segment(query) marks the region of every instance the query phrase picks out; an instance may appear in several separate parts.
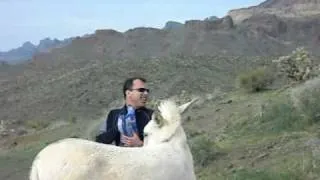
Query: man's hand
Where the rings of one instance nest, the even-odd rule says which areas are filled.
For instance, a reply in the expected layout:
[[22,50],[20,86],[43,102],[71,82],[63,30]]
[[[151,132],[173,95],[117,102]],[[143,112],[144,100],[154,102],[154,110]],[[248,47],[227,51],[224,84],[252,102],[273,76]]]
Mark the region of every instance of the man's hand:
[[139,147],[143,145],[143,141],[141,141],[139,137],[135,132],[132,137],[124,136],[123,134],[123,141],[125,144],[125,146],[134,147]]

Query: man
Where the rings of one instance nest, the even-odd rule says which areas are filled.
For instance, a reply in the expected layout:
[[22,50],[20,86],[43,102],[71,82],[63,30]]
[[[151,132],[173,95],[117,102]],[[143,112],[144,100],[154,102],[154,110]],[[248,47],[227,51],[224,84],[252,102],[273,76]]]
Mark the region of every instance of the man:
[[[143,145],[143,130],[144,128],[151,118],[153,110],[145,107],[148,99],[149,91],[146,87],[146,79],[139,77],[128,78],[124,83],[123,88],[123,95],[125,100],[125,104],[122,108],[116,109],[111,110],[108,115],[101,133],[96,136],[96,142],[108,144],[115,142],[115,145],[120,146],[134,147],[138,147]],[[133,108],[136,128],[137,132],[132,134],[134,136],[128,136],[123,133],[122,125],[122,121],[127,121],[123,118],[127,116],[129,108]]]

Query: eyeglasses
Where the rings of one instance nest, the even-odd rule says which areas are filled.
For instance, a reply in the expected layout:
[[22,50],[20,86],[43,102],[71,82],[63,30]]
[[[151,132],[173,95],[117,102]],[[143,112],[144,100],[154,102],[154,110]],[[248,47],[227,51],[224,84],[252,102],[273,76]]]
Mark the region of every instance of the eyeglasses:
[[135,89],[129,89],[132,90],[137,90],[139,92],[145,92],[149,93],[151,91],[149,89],[145,88],[139,88]]

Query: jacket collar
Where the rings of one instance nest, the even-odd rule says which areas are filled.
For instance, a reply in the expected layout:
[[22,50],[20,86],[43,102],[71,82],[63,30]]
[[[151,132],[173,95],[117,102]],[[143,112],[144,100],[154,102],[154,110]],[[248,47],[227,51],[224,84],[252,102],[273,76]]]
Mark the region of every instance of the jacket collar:
[[[127,105],[126,104],[122,106],[121,111],[122,114],[126,114],[127,112]],[[137,109],[136,108],[135,112],[145,111],[148,109],[145,107],[141,107]]]

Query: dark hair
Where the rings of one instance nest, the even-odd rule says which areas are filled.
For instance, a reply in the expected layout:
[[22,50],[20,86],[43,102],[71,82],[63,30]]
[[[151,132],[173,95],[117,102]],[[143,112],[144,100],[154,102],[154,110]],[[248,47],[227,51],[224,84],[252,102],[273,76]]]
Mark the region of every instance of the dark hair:
[[147,79],[140,77],[134,77],[126,79],[123,85],[123,95],[125,99],[126,95],[126,90],[131,89],[133,85],[133,81],[136,80],[140,80],[144,82],[145,84],[146,80]]

